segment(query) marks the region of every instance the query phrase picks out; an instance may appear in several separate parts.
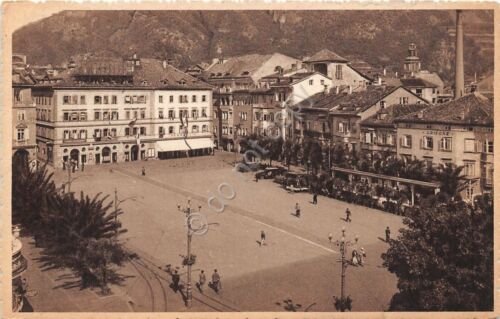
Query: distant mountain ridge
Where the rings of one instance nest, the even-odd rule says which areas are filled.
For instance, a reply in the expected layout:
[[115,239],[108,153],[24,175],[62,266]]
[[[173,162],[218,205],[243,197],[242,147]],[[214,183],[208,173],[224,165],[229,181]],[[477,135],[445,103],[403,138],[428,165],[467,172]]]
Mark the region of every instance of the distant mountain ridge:
[[[384,65],[396,70],[401,68],[410,42],[416,43],[423,68],[438,72],[445,80],[452,80],[454,65],[454,39],[451,35],[455,24],[454,11],[418,11],[65,11],[26,26],[16,31],[13,36],[13,51],[28,55],[28,64],[60,64],[68,61],[70,57],[84,53],[93,53],[98,56],[128,57],[135,53],[142,57],[169,58],[182,68],[194,63],[208,61],[220,55],[227,57],[253,53],[266,54],[277,52],[299,58],[312,55],[323,48],[327,48],[343,56],[356,57],[376,66]],[[488,74],[493,69],[493,11],[475,11],[465,11],[465,71],[468,76]]]

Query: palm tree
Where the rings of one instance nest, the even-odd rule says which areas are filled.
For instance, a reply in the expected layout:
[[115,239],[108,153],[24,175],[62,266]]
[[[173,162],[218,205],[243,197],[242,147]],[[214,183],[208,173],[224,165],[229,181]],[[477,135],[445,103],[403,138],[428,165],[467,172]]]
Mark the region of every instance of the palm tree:
[[448,162],[447,164],[440,164],[437,171],[437,177],[440,184],[440,190],[446,193],[450,196],[456,196],[463,190],[467,187],[467,181],[466,177],[462,173],[464,166],[457,166]]
[[[92,259],[96,252],[90,243],[94,241],[109,240],[126,231],[115,218],[115,214],[122,214],[121,210],[116,211],[112,209],[112,201],[106,204],[107,196],[101,197],[100,193],[92,198],[85,196],[82,191],[79,198],[75,198],[73,193],[55,197],[51,212],[44,215],[44,221],[47,226],[48,237],[50,241],[46,252],[53,257],[54,263],[70,267],[80,275],[85,286],[93,268]],[[111,245],[104,245],[115,258],[110,261],[119,264],[125,257],[120,258],[116,257],[123,253],[119,241],[113,240]]]
[[39,239],[39,235],[43,234],[44,230],[41,217],[44,212],[50,210],[49,204],[53,197],[57,196],[56,186],[52,179],[53,173],[48,172],[46,164],[40,168],[30,169],[28,162],[14,162],[12,170],[12,223],[15,224],[19,223],[29,232],[35,236],[35,240]]

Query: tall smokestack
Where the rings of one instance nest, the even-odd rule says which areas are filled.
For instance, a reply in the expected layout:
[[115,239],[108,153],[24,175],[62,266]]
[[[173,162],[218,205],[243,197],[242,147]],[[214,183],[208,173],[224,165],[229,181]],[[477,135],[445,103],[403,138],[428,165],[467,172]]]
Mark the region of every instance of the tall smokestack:
[[455,82],[455,99],[462,97],[464,93],[464,75],[463,52],[463,18],[461,10],[457,10],[456,21],[456,64],[455,69],[456,67]]

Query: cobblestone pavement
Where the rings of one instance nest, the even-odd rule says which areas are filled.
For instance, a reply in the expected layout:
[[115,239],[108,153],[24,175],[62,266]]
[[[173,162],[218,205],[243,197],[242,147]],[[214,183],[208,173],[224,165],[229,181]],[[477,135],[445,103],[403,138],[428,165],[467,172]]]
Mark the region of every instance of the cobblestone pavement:
[[[358,248],[363,247],[368,254],[365,267],[348,267],[346,291],[353,298],[354,311],[380,311],[385,309],[396,289],[396,279],[382,267],[380,255],[388,248],[383,240],[385,227],[389,225],[395,237],[403,222],[399,216],[319,196],[317,205],[311,205],[312,195],[304,193],[288,193],[270,180],[254,181],[253,175],[233,172],[231,164],[234,160],[234,153],[218,153],[214,156],[160,161],[146,161],[86,167],[84,171],[73,174],[72,190],[77,192],[109,194],[112,201],[116,187],[119,199],[134,197],[120,204],[125,213],[119,217],[127,231],[121,238],[131,250],[138,252],[143,258],[142,262],[164,277],[165,295],[161,289],[148,287],[146,280],[136,273],[132,287],[132,279],[127,280],[125,290],[132,301],[136,311],[149,311],[151,295],[157,300],[168,299],[168,311],[185,311],[181,296],[168,287],[170,277],[157,268],[169,264],[178,267],[182,280],[186,279],[186,269],[181,266],[181,257],[186,251],[186,224],[184,215],[176,209],[178,204],[184,205],[188,197],[192,198],[193,207],[202,206],[201,212],[211,225],[207,234],[193,237],[193,253],[198,255],[192,278],[197,279],[200,269],[204,269],[209,280],[213,269],[217,268],[222,278],[223,288],[219,295],[207,286],[203,294],[196,292],[193,306],[202,311],[283,311],[283,299],[290,299],[311,311],[334,311],[332,296],[340,294],[340,258],[338,247],[328,241],[328,234],[332,233],[334,240],[340,239],[342,226],[346,227],[346,238],[351,239],[359,235]],[[206,200],[212,196],[225,200],[225,208],[222,213],[210,208]],[[55,177],[59,186],[67,178],[66,171],[55,171]],[[292,215],[294,204],[298,202],[302,209],[301,219]],[[351,210],[353,222],[348,223],[343,220],[347,206]],[[260,233],[263,229],[266,233],[266,245],[259,246]],[[142,167],[146,168],[146,176],[141,176]],[[235,198],[228,199],[233,191]],[[157,280],[150,273],[151,281]]]

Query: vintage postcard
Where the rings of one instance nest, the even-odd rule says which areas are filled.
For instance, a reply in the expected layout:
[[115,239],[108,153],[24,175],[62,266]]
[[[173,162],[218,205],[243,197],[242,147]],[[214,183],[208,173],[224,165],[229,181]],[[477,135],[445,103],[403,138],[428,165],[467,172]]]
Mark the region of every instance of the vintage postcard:
[[112,318],[436,318],[494,318],[498,313],[495,306],[494,247],[494,112],[497,5],[473,3],[394,4],[248,3],[147,3],[82,4],[77,3],[3,3],[2,213],[3,237],[3,317],[8,318]]

